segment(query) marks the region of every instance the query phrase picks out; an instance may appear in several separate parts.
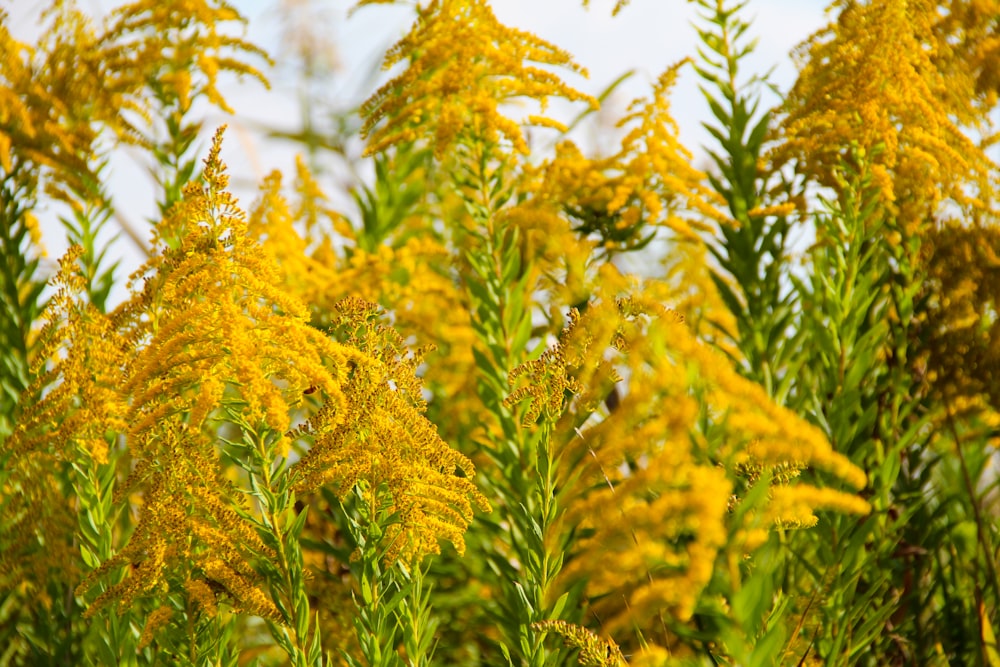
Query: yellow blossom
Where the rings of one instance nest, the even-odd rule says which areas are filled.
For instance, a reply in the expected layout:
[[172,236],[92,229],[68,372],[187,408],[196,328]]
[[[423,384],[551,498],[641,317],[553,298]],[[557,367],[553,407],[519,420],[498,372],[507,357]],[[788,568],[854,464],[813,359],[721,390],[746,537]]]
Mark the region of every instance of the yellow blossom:
[[556,156],[539,168],[534,189],[537,201],[553,203],[572,219],[574,231],[599,238],[608,249],[640,249],[654,237],[652,227],[659,225],[670,228],[678,237],[697,241],[696,230],[708,230],[707,219],[730,225],[732,220],[720,210],[721,198],[705,184],[705,174],[691,167],[692,155],[679,141],[679,130],[671,114],[669,95],[683,61],[666,70],[659,78],[649,99],[636,99],[619,125],[627,130],[618,153],[606,158],[588,159],[570,141],[557,145]]
[[[721,355],[696,339],[681,319],[641,294],[615,300],[605,293],[602,300],[591,301],[582,314],[573,314],[557,345],[536,361],[524,364],[512,375],[519,385],[508,402],[530,399],[527,420],[539,415],[555,421],[553,438],[566,469],[558,483],[569,513],[567,520],[581,529],[574,554],[559,576],[564,585],[582,581],[591,606],[612,633],[631,628],[652,632],[649,622],[663,611],[682,622],[691,618],[720,558],[741,557],[764,542],[763,525],[811,524],[814,510],[824,509],[863,514],[870,510],[866,501],[850,493],[804,485],[794,473],[811,465],[853,486],[865,484],[864,473],[835,451],[817,428],[770,401],[762,388],[738,375]],[[744,485],[748,463],[774,471],[771,505],[765,504],[762,514],[747,513],[742,524],[732,525],[732,494]],[[707,432],[700,425],[707,419],[718,425]]]
[[[786,102],[786,115],[781,124],[784,143],[775,150],[775,160],[797,159],[799,170],[827,186],[838,188],[837,173],[844,161],[869,160],[882,194],[882,204],[910,230],[918,229],[929,216],[939,213],[947,198],[975,217],[990,207],[996,188],[995,166],[959,125],[976,128],[984,117],[973,112],[975,94],[963,77],[950,77],[957,65],[952,58],[940,61],[941,52],[950,50],[948,32],[940,34],[942,18],[938,2],[901,0],[872,0],[868,2],[834,2],[841,11],[837,23],[816,34],[799,49],[805,64]],[[965,3],[957,2],[952,3],[957,10]]]
[[151,644],[157,631],[167,625],[173,616],[173,611],[170,607],[162,606],[153,611],[147,618],[145,625],[137,646],[137,650],[141,650]]
[[7,519],[0,531],[0,539],[5,545],[0,561],[0,582],[21,578],[42,583],[50,579],[70,583],[78,572],[78,551],[71,539],[75,531],[75,513],[58,479],[76,463],[86,469],[107,461],[109,448],[108,433],[124,430],[127,405],[118,391],[123,381],[121,339],[111,320],[85,301],[83,281],[76,263],[82,249],[74,246],[60,261],[60,270],[54,281],[57,288],[43,315],[44,325],[38,335],[40,345],[32,370],[33,381],[24,396],[42,398],[23,401],[14,432],[0,444],[0,456],[8,460],[4,496],[10,499],[6,509]]
[[922,260],[927,272],[926,290],[929,297],[926,319],[917,324],[923,333],[921,344],[926,375],[937,394],[951,402],[966,401],[981,395],[995,411],[1000,405],[1000,324],[995,314],[1000,298],[1000,231],[995,226],[967,227],[952,223],[945,223],[926,230]]
[[[339,305],[339,342],[309,325],[307,306],[281,289],[278,270],[266,251],[251,238],[244,214],[228,191],[224,165],[220,161],[221,129],[206,161],[203,184],[192,183],[157,231],[173,240],[134,275],[134,295],[110,316],[123,357],[112,359],[123,379],[116,388],[129,404],[120,423],[134,466],[116,496],[140,490],[144,500],[139,520],[124,546],[89,574],[76,590],[83,595],[110,573],[125,567],[126,576],[99,595],[88,610],[89,615],[109,604],[125,610],[138,599],[190,579],[205,579],[238,611],[276,619],[280,615],[264,589],[255,561],[274,557],[249,518],[253,514],[219,454],[223,441],[216,425],[225,418],[258,436],[276,434],[275,449],[287,455],[293,442],[309,449],[294,466],[298,491],[311,492],[328,483],[343,495],[358,486],[387,487],[402,517],[385,532],[390,558],[416,558],[439,549],[438,538],[449,539],[460,549],[474,506],[489,507],[470,481],[474,474],[471,462],[446,446],[422,414],[424,406],[415,372],[420,357],[407,354],[397,333],[375,322],[376,307],[356,299]],[[305,415],[305,424],[288,433],[293,415]],[[286,222],[283,212],[274,225],[278,233]],[[198,596],[205,591],[197,586],[187,592]],[[87,386],[87,378],[80,378],[75,386]],[[303,399],[313,395],[319,406]]]
[[[560,97],[573,101],[585,101],[596,107],[596,100],[570,87],[542,66],[564,67],[582,74],[583,70],[573,62],[569,54],[529,33],[504,26],[498,22],[486,0],[433,0],[418,8],[418,18],[408,34],[389,50],[385,62],[386,68],[408,61],[408,67],[377,91],[361,108],[365,121],[362,132],[369,138],[368,154],[377,153],[393,145],[428,138],[439,156],[465,131],[492,143],[503,137],[520,153],[527,153],[527,146],[518,124],[501,113],[500,106],[521,98],[536,100],[543,112],[550,97]],[[553,121],[535,114],[533,124],[551,125]]]
[[438,538],[450,540],[461,553],[464,549],[463,533],[473,516],[474,507],[489,511],[489,503],[472,485],[473,463],[444,443],[431,424],[422,415],[424,405],[415,371],[421,358],[404,353],[399,335],[374,320],[378,309],[358,299],[348,299],[338,304],[337,328],[345,336],[344,342],[357,350],[349,360],[351,369],[345,380],[344,391],[350,401],[335,411],[324,405],[295,435],[309,439],[309,450],[296,466],[298,477],[295,490],[303,494],[329,483],[342,499],[358,487],[373,495],[384,485],[393,506],[388,510],[399,512],[399,518],[384,535],[387,562],[416,559],[439,551]]
[[561,636],[566,644],[579,650],[577,661],[582,667],[615,667],[626,664],[625,658],[617,644],[611,639],[603,639],[585,628],[561,621],[556,620],[533,623],[532,626],[536,631],[557,634]]

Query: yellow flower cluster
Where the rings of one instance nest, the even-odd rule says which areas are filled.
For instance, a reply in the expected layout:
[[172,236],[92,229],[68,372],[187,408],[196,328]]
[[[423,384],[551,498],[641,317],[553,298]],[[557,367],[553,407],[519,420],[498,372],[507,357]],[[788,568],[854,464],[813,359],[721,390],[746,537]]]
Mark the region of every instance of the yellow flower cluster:
[[244,39],[227,34],[231,23],[243,23],[244,19],[232,5],[224,0],[138,0],[116,10],[109,18],[109,25],[100,42],[103,51],[99,56],[108,68],[110,79],[103,84],[124,85],[137,82],[153,87],[168,99],[175,99],[181,112],[186,111],[193,99],[203,96],[213,105],[231,113],[231,109],[218,89],[218,76],[223,72],[255,78],[266,86],[267,81],[263,74],[247,62],[248,57],[258,58],[266,63],[271,62],[265,52]]
[[[550,303],[550,316],[557,327],[562,321],[564,308],[586,303],[602,278],[596,275],[599,271],[595,248],[598,241],[584,237],[572,229],[572,222],[563,214],[561,203],[550,200],[543,196],[533,196],[518,204],[504,209],[498,216],[500,224],[519,233],[525,269],[536,273],[537,277],[532,283],[548,294]],[[602,265],[611,271],[615,268],[609,263]],[[610,275],[603,278],[616,280]]]
[[406,353],[398,332],[377,322],[378,308],[355,297],[339,302],[335,330],[340,331],[345,344],[360,351],[352,360],[343,387],[350,400],[336,415],[331,407],[324,405],[295,435],[308,439],[311,447],[296,466],[299,475],[295,487],[296,493],[307,493],[323,485],[331,485],[342,499],[357,486],[374,499],[381,494],[383,485],[391,501],[390,513],[398,513],[398,518],[384,535],[387,562],[418,559],[426,554],[439,552],[438,538],[451,540],[460,553],[464,551],[463,533],[473,518],[474,506],[488,512],[490,503],[473,487],[473,463],[443,442],[432,424],[422,417],[424,404],[415,370],[422,361],[418,355]]
[[226,34],[228,25],[243,19],[231,6],[220,0],[171,0],[167,2],[140,0],[117,9],[99,30],[69,1],[55,0],[45,14],[50,24],[35,48],[13,39],[7,27],[7,13],[0,10],[0,167],[9,174],[17,163],[48,170],[57,195],[70,200],[62,185],[83,193],[101,130],[108,129],[119,139],[143,144],[149,141],[137,124],[141,119],[147,122],[153,97],[175,102],[182,113],[198,95],[224,110],[230,110],[217,86],[221,71],[255,78],[267,84],[263,74],[246,62],[250,56],[268,61],[263,51],[242,39]]
[[948,89],[952,94],[949,104],[951,108],[959,110],[957,117],[960,122],[977,126],[989,122],[986,116],[996,106],[1000,92],[1000,29],[995,21],[999,8],[995,0],[947,0],[937,4],[938,10],[930,19],[934,37],[934,48],[930,56],[949,84]]
[[[437,155],[441,155],[465,132],[492,143],[502,138],[510,142],[516,151],[527,153],[528,149],[519,124],[501,113],[500,106],[520,98],[536,100],[543,114],[549,97],[560,97],[573,101],[584,101],[596,107],[596,100],[572,88],[544,66],[562,67],[584,74],[568,53],[529,33],[507,27],[498,22],[486,0],[432,0],[418,8],[418,18],[408,34],[389,50],[385,62],[386,68],[408,61],[408,67],[377,91],[361,108],[365,120],[363,131],[369,139],[368,154],[378,153],[393,145],[410,143],[419,139],[430,139]],[[543,115],[530,115],[525,120],[528,124],[561,128],[561,124]]]
[[527,418],[545,415],[556,421],[552,436],[566,465],[558,482],[569,511],[567,521],[580,527],[580,538],[560,577],[566,586],[582,581],[591,606],[611,633],[633,628],[655,633],[652,621],[664,612],[681,621],[689,620],[722,555],[739,558],[762,541],[754,532],[760,518],[748,512],[742,525],[732,525],[732,495],[748,464],[775,470],[771,496],[760,511],[764,522],[773,526],[812,525],[814,511],[824,509],[863,514],[870,508],[859,496],[829,488],[815,488],[796,479],[797,471],[812,465],[857,488],[865,484],[865,474],[833,450],[817,428],[769,401],[762,388],[739,376],[725,359],[696,339],[677,315],[642,296],[616,300],[612,297],[591,302],[582,315],[574,314],[558,345],[535,362],[524,364],[514,375],[530,382],[510,395],[512,401],[531,398]]
[[927,284],[931,297],[926,321],[921,323],[923,349],[926,355],[927,378],[942,396],[951,401],[983,395],[994,410],[1000,407],[1000,324],[996,311],[1000,303],[1000,231],[994,226],[977,226],[969,228],[947,222],[926,231],[922,248],[927,274]]
[[173,610],[169,607],[159,607],[148,616],[137,646],[137,650],[142,650],[152,642],[157,631],[166,626],[170,621],[173,615]]
[[[223,598],[236,610],[276,620],[281,615],[260,581],[256,561],[276,557],[259,534],[246,489],[220,454],[235,427],[245,441],[265,440],[287,459],[292,446],[312,446],[293,467],[298,490],[306,494],[328,483],[342,495],[355,488],[386,489],[400,516],[386,532],[389,557],[415,559],[439,549],[437,539],[448,539],[460,548],[475,505],[488,510],[488,501],[472,486],[473,464],[445,444],[422,414],[424,406],[415,372],[420,356],[409,354],[396,332],[376,321],[377,307],[356,299],[338,304],[338,342],[310,325],[308,308],[282,289],[276,265],[248,231],[246,218],[228,191],[219,130],[205,165],[202,184],[193,183],[158,228],[161,250],[133,275],[133,296],[106,317],[77,301],[82,282],[75,274],[76,254],[62,259],[61,288],[52,301],[34,395],[2,453],[13,462],[5,497],[23,495],[26,505],[9,505],[17,515],[4,523],[3,575],[13,576],[35,557],[36,567],[53,569],[71,561],[75,518],[51,474],[41,474],[45,465],[105,460],[110,433],[127,449],[128,477],[116,487],[116,500],[141,497],[140,515],[125,544],[85,577],[76,589],[79,596],[102,584],[87,613],[112,605],[121,612],[143,597],[185,592],[204,613],[213,613]],[[37,558],[38,545],[45,545],[49,556]],[[63,578],[73,580],[75,570],[66,566]],[[162,619],[156,617],[146,627],[151,633]]]
[[579,650],[577,663],[583,667],[616,667],[627,664],[625,658],[617,644],[611,639],[603,639],[585,628],[557,620],[532,623],[533,629],[540,632],[549,632],[561,635],[567,645]]
[[[575,395],[582,404],[581,411],[590,412],[595,411],[614,386],[621,378],[612,364],[602,359],[595,364],[591,363],[595,357],[600,358],[600,354],[595,354],[592,346],[597,343],[605,345],[610,341],[613,347],[617,342],[617,321],[610,318],[589,327],[579,327],[580,315],[574,308],[570,313],[570,322],[560,335],[558,343],[544,352],[539,358],[525,362],[511,371],[509,381],[513,387],[523,375],[528,383],[511,392],[504,401],[506,405],[514,405],[526,398],[531,399],[522,421],[525,426],[532,426],[540,416],[554,423],[565,411],[567,398]],[[604,330],[596,329],[602,325]]]
[[819,488],[804,484],[776,485],[772,491],[766,514],[775,525],[791,528],[814,526],[818,520],[814,512],[821,510],[830,510],[848,514],[866,515],[871,509],[867,501],[855,495],[846,494],[829,488]]
[[[56,23],[65,33],[61,35],[50,31],[43,36],[41,45],[33,47],[15,40],[7,28],[7,13],[0,9],[0,168],[7,173],[33,168],[46,170],[56,176],[55,182],[77,184],[82,174],[88,174],[87,157],[92,154],[96,133],[83,116],[83,100],[94,104],[95,114],[108,113],[111,109],[108,90],[101,86],[99,76],[81,75],[100,59],[90,60],[91,52],[86,46],[94,44],[95,37],[77,12]],[[69,93],[74,96],[68,100],[59,99],[58,93]],[[79,42],[83,47],[78,52],[75,47]]]
[[937,32],[940,3],[923,0],[873,0],[869,2],[836,2],[843,7],[837,22],[813,37],[800,48],[805,64],[786,102],[786,114],[781,126],[784,142],[772,156],[779,164],[790,158],[797,159],[799,171],[836,190],[842,164],[854,165],[856,158],[871,160],[873,180],[881,190],[882,205],[911,231],[918,229],[949,199],[971,216],[989,209],[997,187],[995,165],[955,122],[978,124],[973,109],[975,93],[969,89],[968,77],[951,77],[957,66],[953,60],[939,61],[937,56],[951,49],[948,37]]
[[31,374],[35,378],[24,395],[45,399],[24,405],[13,434],[0,444],[0,460],[7,461],[4,497],[9,500],[0,532],[0,586],[20,579],[31,582],[61,581],[71,583],[76,575],[78,547],[71,542],[76,529],[76,516],[66,492],[59,481],[62,473],[77,463],[88,469],[95,463],[106,463],[111,442],[106,434],[124,431],[127,407],[120,394],[122,357],[121,340],[110,320],[83,299],[84,286],[76,265],[81,250],[76,246],[60,260],[60,270],[54,281],[57,288],[47,307],[39,337],[41,345]]
[[683,238],[698,239],[695,230],[707,230],[706,219],[730,225],[731,220],[717,207],[724,203],[719,195],[705,185],[705,174],[691,166],[692,156],[679,141],[678,128],[670,112],[669,95],[682,62],[667,69],[656,82],[651,99],[637,99],[632,103],[629,114],[618,123],[627,130],[618,152],[608,158],[587,159],[572,142],[563,142],[557,148],[556,156],[539,169],[536,196],[543,201],[555,203],[575,221],[574,229],[585,235],[596,234],[607,248],[629,249],[643,246],[650,239],[642,234],[646,225],[664,225]]
[[669,303],[673,309],[682,314],[687,325],[696,338],[710,343],[721,350],[732,359],[739,360],[742,354],[733,343],[737,335],[737,322],[731,310],[724,303],[714,279],[727,280],[725,274],[712,274],[712,264],[705,242],[699,239],[675,237],[671,248],[664,258],[666,272],[658,291],[655,284],[647,288],[648,295],[663,303]]
[[[248,224],[249,233],[259,241],[264,251],[278,268],[281,284],[290,292],[310,305],[324,304],[334,296],[328,294],[329,289],[342,280],[334,267],[316,259],[309,253],[309,244],[295,228],[294,223],[299,217],[281,193],[282,177],[280,172],[275,171],[266,177],[260,187],[261,197],[251,211]],[[322,193],[317,192],[313,197],[302,201],[317,201],[322,199]],[[312,225],[318,225],[318,212],[314,211]],[[304,172],[304,165],[299,161],[300,174]]]
[[[261,186],[262,194],[251,214],[249,228],[278,267],[283,287],[309,305],[314,316],[322,324],[339,302],[351,295],[381,305],[393,320],[394,327],[406,338],[412,337],[426,353],[426,387],[436,396],[448,396],[449,419],[441,421],[442,435],[451,442],[483,422],[477,410],[472,352],[473,332],[465,296],[452,273],[450,250],[423,229],[414,229],[407,221],[383,243],[371,249],[362,248],[356,231],[350,228],[343,218],[329,210],[326,197],[300,160],[296,188],[298,199],[294,206],[281,194],[281,175],[271,174]],[[346,246],[342,251],[334,247],[333,236]],[[299,229],[315,241],[309,244]],[[332,228],[322,226],[323,219],[332,224]]]

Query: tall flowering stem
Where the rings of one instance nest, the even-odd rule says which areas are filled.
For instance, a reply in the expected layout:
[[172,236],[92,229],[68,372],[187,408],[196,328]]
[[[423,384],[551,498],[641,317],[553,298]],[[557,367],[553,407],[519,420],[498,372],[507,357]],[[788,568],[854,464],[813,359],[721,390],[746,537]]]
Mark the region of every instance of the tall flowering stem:
[[473,222],[469,235],[469,271],[466,282],[474,309],[472,323],[478,339],[474,352],[479,373],[478,394],[496,421],[490,425],[484,445],[490,458],[503,472],[491,479],[491,490],[497,496],[505,540],[492,546],[488,556],[504,575],[500,584],[505,599],[504,654],[522,664],[536,666],[556,663],[558,656],[547,651],[530,624],[559,617],[567,599],[554,600],[552,582],[561,567],[562,555],[551,533],[559,512],[552,486],[553,472],[550,444],[551,423],[534,432],[524,428],[507,399],[509,394],[508,373],[528,358],[531,324],[530,290],[534,278],[531,267],[523,264],[516,230],[505,226],[500,210],[509,195],[503,163],[491,163],[491,145],[472,139],[465,165],[463,196]]
[[735,339],[741,359],[736,359],[747,376],[762,383],[780,402],[787,393],[793,374],[786,371],[795,361],[791,354],[795,346],[785,344],[794,311],[795,294],[783,279],[788,268],[788,249],[794,206],[788,202],[783,182],[767,183],[769,176],[759,170],[772,113],[760,110],[764,80],[754,77],[742,81],[740,67],[755,45],[745,37],[751,26],[740,17],[739,6],[723,1],[701,0],[698,4],[702,11],[699,31],[703,58],[694,67],[705,84],[701,87],[715,121],[704,125],[718,144],[708,150],[717,171],[708,177],[715,191],[724,198],[734,224],[718,225],[718,235],[705,243],[719,265],[712,277],[718,292],[736,320]]
[[228,422],[239,427],[242,436],[240,440],[227,442],[227,457],[246,472],[252,497],[257,501],[257,510],[244,516],[255,525],[265,545],[276,557],[260,562],[263,575],[271,582],[271,598],[281,617],[280,622],[268,619],[268,626],[277,644],[285,651],[291,664],[300,667],[322,664],[318,620],[310,608],[305,581],[306,576],[300,543],[302,531],[308,512],[308,506],[297,510],[295,495],[291,488],[293,480],[283,446],[287,446],[281,435],[267,428],[257,429],[245,420],[240,411],[230,407],[227,411]]

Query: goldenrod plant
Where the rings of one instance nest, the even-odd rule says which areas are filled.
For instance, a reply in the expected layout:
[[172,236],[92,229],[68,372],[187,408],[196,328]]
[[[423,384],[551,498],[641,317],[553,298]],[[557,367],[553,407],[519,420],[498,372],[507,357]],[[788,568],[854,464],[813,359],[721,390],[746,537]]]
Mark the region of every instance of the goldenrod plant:
[[[828,27],[805,39],[794,55],[799,77],[787,91],[746,64],[766,26],[752,21],[753,1],[707,0],[674,4],[700,39],[697,51],[666,69],[617,121],[619,147],[603,155],[571,130],[588,121],[613,87],[594,92],[576,58],[540,36],[500,23],[488,0],[424,0],[415,4],[412,27],[385,55],[387,75],[336,136],[320,137],[309,98],[303,131],[281,133],[307,153],[292,174],[269,173],[246,205],[234,194],[222,156],[224,126],[208,138],[205,108],[240,115],[222,96],[222,76],[267,83],[271,58],[245,37],[238,3],[204,0],[124,3],[96,22],[67,0],[53,0],[36,43],[19,40],[0,9],[0,585],[0,665],[592,666],[1000,664],[997,469],[997,164],[990,156],[1000,81],[998,1],[834,0]],[[112,156],[124,148],[148,158],[158,212],[146,227],[116,206]],[[678,77],[696,78],[705,104],[708,162],[681,142],[671,95]],[[337,194],[315,169],[352,154],[357,145],[359,180]],[[127,278],[113,259],[125,236],[143,253],[142,265]],[[70,250],[53,262],[44,250],[49,218],[60,221]],[[643,12],[643,0],[620,0],[612,12]]]

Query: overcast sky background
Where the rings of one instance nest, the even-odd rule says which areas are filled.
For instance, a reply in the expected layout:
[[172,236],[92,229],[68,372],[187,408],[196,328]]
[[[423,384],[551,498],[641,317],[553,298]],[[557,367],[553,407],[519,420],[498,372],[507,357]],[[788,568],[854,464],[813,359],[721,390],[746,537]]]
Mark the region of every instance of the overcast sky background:
[[[666,67],[687,56],[696,56],[695,6],[683,0],[633,0],[616,18],[610,15],[615,0],[592,0],[589,9],[582,8],[580,0],[494,0],[492,5],[500,22],[532,32],[568,51],[589,71],[589,80],[567,74],[568,83],[596,96],[625,71],[636,70],[606,105],[610,120],[620,116],[631,99],[649,94],[651,84]],[[280,65],[294,49],[298,38],[289,36],[289,13],[285,7],[305,0],[230,0],[248,20],[247,38],[277,57],[279,66],[269,74],[273,88],[269,91],[253,81],[224,80],[223,91],[237,115],[231,117],[209,109],[200,153],[205,154],[211,133],[221,122],[230,124],[223,155],[232,173],[233,186],[244,208],[251,207],[257,182],[272,169],[281,169],[291,181],[295,155],[302,147],[266,138],[265,128],[294,131],[301,126],[297,79],[290,67]],[[347,17],[354,0],[312,0],[303,25],[332,48],[330,54],[335,66],[318,90],[325,104],[350,109],[372,92],[371,72],[380,62],[386,48],[407,31],[413,19],[412,4],[367,6]],[[751,0],[744,15],[754,18],[751,34],[759,39],[757,51],[747,62],[747,73],[762,73],[774,67],[772,81],[786,91],[795,79],[795,69],[789,54],[796,45],[828,22],[825,0]],[[156,194],[145,157],[140,152],[122,151],[112,159],[112,193],[115,205],[146,237],[148,219],[154,215]],[[709,140],[700,124],[709,114],[693,70],[686,67],[673,94],[673,110],[686,146],[695,153],[696,166],[707,167],[699,146]],[[37,13],[49,0],[0,0],[10,15],[9,24],[14,37],[31,43],[38,36]],[[53,260],[66,249],[53,212],[41,212],[48,249]],[[581,143],[613,148],[618,138],[595,125],[576,139]],[[96,17],[123,3],[110,0],[78,0],[79,6]],[[131,271],[142,259],[126,240],[120,246],[124,270]],[[324,176],[331,189],[346,178],[331,159]],[[561,120],[570,120],[580,107],[574,108]]]

